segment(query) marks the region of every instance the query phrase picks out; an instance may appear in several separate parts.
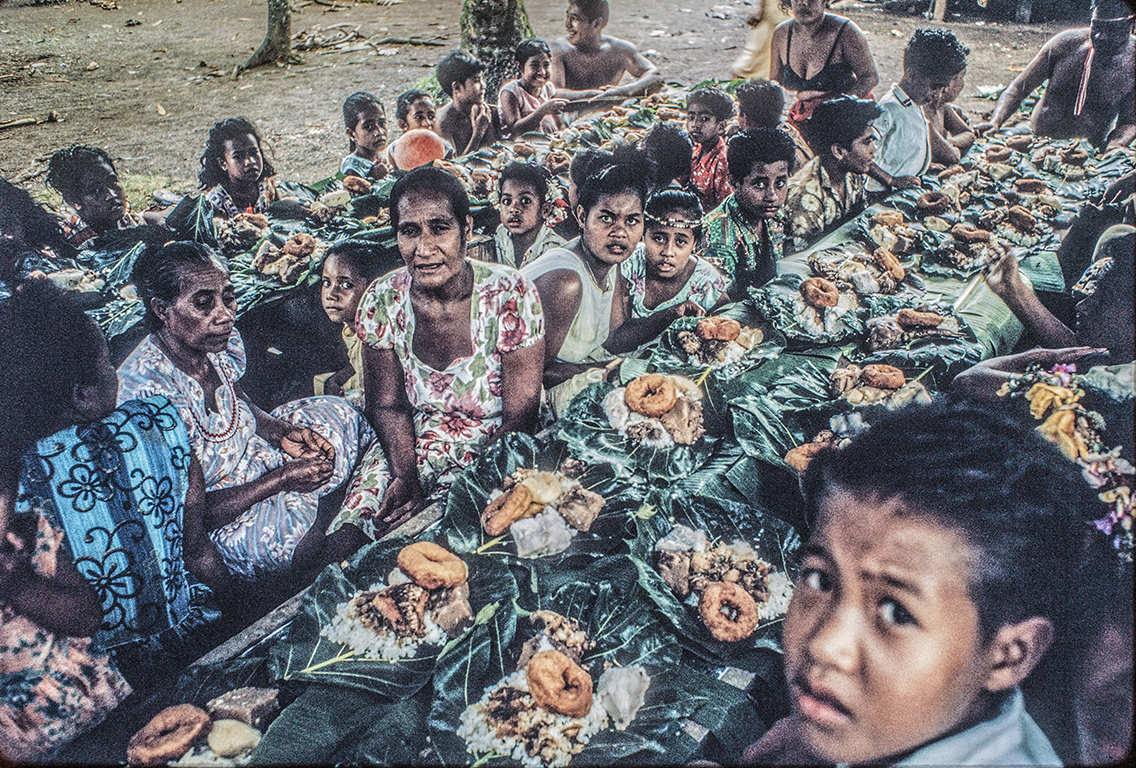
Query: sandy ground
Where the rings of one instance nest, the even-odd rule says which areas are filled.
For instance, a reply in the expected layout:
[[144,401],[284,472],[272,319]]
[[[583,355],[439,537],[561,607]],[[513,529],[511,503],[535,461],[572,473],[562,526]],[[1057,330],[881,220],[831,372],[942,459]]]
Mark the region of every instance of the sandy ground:
[[[349,52],[309,51],[296,66],[259,68],[235,80],[227,74],[255,48],[264,33],[264,0],[117,0],[117,9],[108,10],[82,2],[14,7],[15,0],[0,0],[0,122],[57,111],[64,121],[0,131],[0,175],[36,186],[51,151],[77,141],[106,147],[126,175],[146,175],[135,183],[187,189],[192,185],[207,130],[214,121],[239,113],[256,121],[269,141],[279,172],[285,177],[309,182],[335,172],[346,147],[339,110],[344,95],[361,88],[377,93],[392,111],[395,95],[424,77],[449,48],[458,45],[460,0],[402,0],[392,5],[336,0],[346,6],[342,11],[300,0],[292,21],[294,34],[338,24],[356,25],[370,39],[418,37],[443,46],[388,44]],[[701,5],[690,0],[665,0],[649,4],[616,2],[608,32],[635,42],[670,78],[691,84],[707,77],[728,77],[728,66],[742,46],[749,3],[739,0]],[[1050,25],[1027,26],[970,20],[948,23],[973,50],[963,105],[972,110],[989,109],[992,104],[974,99],[976,85],[1006,84],[1058,27]],[[903,45],[913,28],[928,23],[917,17],[891,15],[867,3],[847,2],[840,7],[867,32],[885,86],[898,77]],[[538,36],[561,35],[565,0],[528,0],[529,15]]]

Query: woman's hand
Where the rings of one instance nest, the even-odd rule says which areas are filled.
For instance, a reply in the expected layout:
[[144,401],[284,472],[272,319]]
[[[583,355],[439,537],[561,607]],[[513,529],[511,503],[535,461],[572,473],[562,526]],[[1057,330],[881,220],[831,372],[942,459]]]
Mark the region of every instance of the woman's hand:
[[322,435],[307,427],[293,427],[282,435],[280,442],[280,447],[283,452],[296,459],[318,459],[333,462],[335,457],[334,447]]
[[992,291],[998,296],[1004,300],[1020,291],[1025,287],[1022,281],[1016,256],[1008,250],[992,262],[986,275],[986,281]]
[[706,313],[702,306],[691,300],[687,300],[675,307],[676,317],[689,317],[704,316]]
[[376,515],[380,520],[392,528],[408,519],[427,505],[419,481],[396,477],[390,481]]
[[334,471],[334,462],[320,458],[300,458],[282,465],[276,471],[280,473],[283,491],[293,491],[301,493],[307,493],[317,490],[330,480]]
[[10,585],[22,575],[31,572],[30,550],[21,539],[12,532],[8,532],[0,543],[0,589],[7,591]]

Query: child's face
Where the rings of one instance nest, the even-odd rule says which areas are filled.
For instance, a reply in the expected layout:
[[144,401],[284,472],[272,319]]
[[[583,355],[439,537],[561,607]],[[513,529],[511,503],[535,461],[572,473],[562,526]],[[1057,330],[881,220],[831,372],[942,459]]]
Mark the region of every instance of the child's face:
[[359,113],[354,127],[346,130],[347,137],[359,148],[370,153],[378,152],[385,144],[387,136],[385,114],[383,110],[378,108],[372,108]]
[[484,99],[485,84],[481,73],[468,78],[460,83],[455,82],[453,85],[453,100],[458,103],[465,104],[478,104],[483,103]]
[[946,76],[940,73],[930,74],[919,72],[909,72],[905,70],[904,78],[905,84],[905,91],[910,99],[919,105],[944,103],[944,96],[954,76]]
[[354,323],[359,303],[368,286],[368,282],[345,261],[333,253],[326,258],[322,269],[321,303],[329,319],[334,323]]
[[695,104],[687,109],[687,128],[691,141],[697,144],[709,144],[717,141],[725,127],[727,121],[720,121],[713,114],[700,104]]
[[411,103],[406,119],[399,121],[400,130],[407,131],[417,129],[434,130],[436,108],[433,100],[428,97],[422,97]]
[[125,215],[126,196],[121,181],[113,169],[104,161],[100,160],[82,173],[78,188],[78,198],[75,202],[77,210],[85,221],[95,226],[102,225],[111,226]]
[[538,92],[551,78],[551,60],[549,55],[540,53],[527,59],[521,69],[520,79],[523,87],[532,92]]
[[787,195],[789,179],[789,164],[783,160],[770,163],[756,163],[748,175],[735,185],[735,192],[739,206],[746,215],[758,219],[766,219],[773,218],[783,205]]
[[785,670],[794,712],[800,717],[808,746],[826,761],[854,763],[876,761],[916,748],[975,718],[981,710],[987,664],[980,640],[978,610],[969,593],[969,577],[977,554],[960,534],[927,517],[905,513],[895,501],[855,495],[835,487],[821,502],[818,527],[810,540],[784,626]]
[[958,99],[965,85],[966,68],[964,67],[949,83],[947,87],[941,94],[941,105],[952,103]]
[[542,222],[542,201],[533,185],[516,179],[508,179],[502,184],[498,207],[502,223],[511,234],[518,236],[528,233],[539,227]]
[[263,160],[259,143],[252,133],[225,140],[223,145],[224,151],[223,155],[218,162],[223,171],[228,175],[231,182],[244,185],[254,184],[259,181],[263,166]]
[[620,263],[630,256],[635,246],[642,239],[644,224],[642,201],[638,194],[629,190],[611,194],[602,195],[586,214],[582,206],[577,206],[577,216],[581,225],[583,242],[588,251],[602,262],[612,265]]
[[[652,222],[647,227],[644,243],[648,276],[656,280],[668,280],[682,274],[692,256],[696,240],[695,229],[662,225]],[[665,219],[681,221],[692,226],[697,223],[684,211],[673,211],[666,214]]]

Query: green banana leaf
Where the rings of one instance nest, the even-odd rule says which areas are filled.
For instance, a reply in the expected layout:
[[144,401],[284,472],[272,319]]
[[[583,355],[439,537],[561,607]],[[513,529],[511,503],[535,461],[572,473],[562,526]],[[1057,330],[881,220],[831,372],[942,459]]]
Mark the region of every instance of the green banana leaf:
[[[691,445],[676,445],[669,448],[656,448],[641,445],[623,436],[610,423],[603,409],[604,398],[615,388],[609,382],[598,382],[590,386],[574,398],[565,414],[560,419],[556,438],[567,444],[569,453],[588,464],[608,464],[619,478],[639,477],[651,484],[667,484],[690,475],[709,459],[721,437],[708,432]],[[704,398],[704,417],[712,416],[717,405],[712,399]],[[713,426],[713,422],[706,417],[707,424]]]
[[[639,583],[637,569],[628,557],[619,555],[604,558],[576,574],[576,580],[564,584],[540,600],[539,607],[579,620],[597,647],[582,660],[595,681],[607,665],[642,665],[651,677],[645,703],[626,731],[607,729],[596,734],[580,753],[572,758],[571,765],[608,765],[618,763],[681,763],[694,755],[699,745],[681,728],[684,718],[708,722],[719,727],[728,727],[722,701],[713,698],[717,689],[704,674],[680,665],[680,650]],[[462,712],[502,679],[513,672],[524,642],[535,633],[526,626],[508,643],[501,644],[500,656],[451,654],[440,664],[435,680],[435,695],[428,722],[438,764],[502,765],[510,762],[499,755],[473,755],[456,734]]]
[[[982,347],[978,342],[973,330],[951,307],[931,304],[935,311],[943,315],[954,316],[958,323],[960,335],[930,335],[919,338],[902,347],[870,352],[866,342],[849,358],[860,364],[883,363],[918,373],[930,368],[936,379],[949,380],[959,373],[982,360]],[[867,326],[868,319],[893,314],[903,307],[919,307],[927,304],[927,297],[920,297],[909,294],[898,294],[893,296],[876,295],[863,298],[861,313]]]
[[787,274],[776,278],[762,287],[749,289],[749,300],[757,316],[785,335],[789,349],[795,349],[833,345],[863,337],[864,332],[863,321],[855,311],[850,310],[836,320],[833,331],[814,333],[800,324],[794,315],[794,300],[804,279],[801,275]]
[[202,195],[187,195],[170,211],[165,220],[166,226],[173,230],[177,239],[191,240],[215,247],[217,243],[213,226],[213,208]]
[[603,462],[588,462],[588,469],[580,478],[581,484],[605,498],[605,505],[589,531],[576,533],[568,549],[560,553],[533,558],[518,558],[513,538],[508,532],[498,537],[490,537],[481,526],[480,517],[494,491],[501,488],[503,479],[522,467],[555,470],[568,455],[565,445],[555,442],[543,446],[527,434],[511,433],[504,436],[463,472],[451,486],[444,515],[438,526],[438,539],[457,554],[469,553],[502,563],[515,573],[517,583],[529,593],[548,592],[564,579],[603,555],[625,549],[624,539],[634,534],[634,519],[645,498],[644,490],[619,478]]
[[[733,643],[718,641],[706,628],[700,616],[697,603],[679,598],[656,571],[655,541],[649,536],[640,536],[633,544],[632,558],[639,572],[639,582],[678,635],[685,649],[701,659],[714,664],[726,664],[753,672],[764,679],[774,681],[781,673],[780,627],[784,616],[765,618],[749,638]],[[661,512],[671,524],[670,528],[651,526],[652,532],[665,534],[676,524],[707,531],[712,543],[729,542],[740,539],[753,546],[759,557],[795,581],[801,538],[787,522],[774,516],[762,514],[746,503],[737,503],[710,496],[699,497],[677,493],[660,500]]]
[[378,581],[385,582],[390,571],[395,568],[398,552],[411,541],[403,538],[371,543],[354,555],[345,567],[330,565],[317,578],[290,627],[290,632],[271,649],[269,663],[272,674],[281,681],[299,681],[334,685],[363,690],[391,701],[409,698],[428,683],[440,655],[461,643],[463,638],[503,608],[511,605],[517,596],[516,582],[500,559],[457,552],[469,568],[470,603],[477,622],[460,635],[439,646],[420,646],[418,656],[389,661],[357,655],[349,646],[330,641],[320,633],[335,617],[337,606]]

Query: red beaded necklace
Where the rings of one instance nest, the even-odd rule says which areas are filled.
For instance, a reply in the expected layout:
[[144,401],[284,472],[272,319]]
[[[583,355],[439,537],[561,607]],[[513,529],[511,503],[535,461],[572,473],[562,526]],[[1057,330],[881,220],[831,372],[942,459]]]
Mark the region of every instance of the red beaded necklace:
[[[229,440],[236,432],[238,425],[238,406],[236,393],[231,381],[224,370],[223,366],[213,365],[223,386],[228,392],[231,405],[228,426],[219,432],[208,431],[196,413],[193,404],[189,404],[189,411],[192,420],[206,442],[220,443]],[[204,421],[208,423],[208,414]]]

